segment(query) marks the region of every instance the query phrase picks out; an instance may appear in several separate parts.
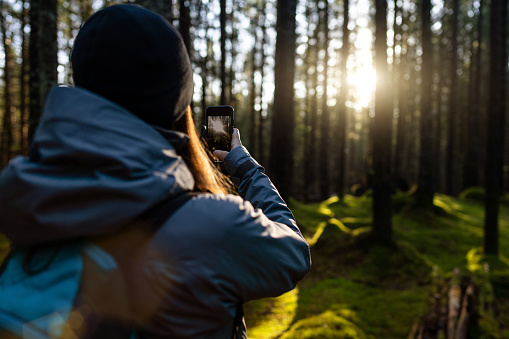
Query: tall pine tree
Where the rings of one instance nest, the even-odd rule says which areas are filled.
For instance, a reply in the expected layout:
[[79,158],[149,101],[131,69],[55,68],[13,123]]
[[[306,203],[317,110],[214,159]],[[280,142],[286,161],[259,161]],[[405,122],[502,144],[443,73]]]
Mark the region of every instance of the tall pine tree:
[[277,17],[276,30],[277,34],[275,58],[275,87],[272,122],[271,137],[270,170],[271,177],[277,186],[282,197],[287,199],[290,195],[293,182],[293,140],[295,120],[294,93],[295,61],[296,35],[296,0],[278,0],[277,5]]
[[506,70],[507,60],[506,55],[507,43],[504,38],[504,27],[507,23],[507,0],[494,0],[491,2],[490,21],[490,84],[489,89],[490,97],[489,106],[487,152],[485,178],[486,195],[485,200],[485,213],[484,254],[498,255],[499,251],[499,231],[498,227],[499,209],[499,199],[502,193],[503,154],[506,101],[505,103],[506,87]]
[[387,0],[376,1],[375,27],[375,58],[377,81],[375,96],[375,118],[372,135],[373,165],[373,223],[372,234],[377,242],[388,245],[392,243],[391,196],[391,140],[392,118],[392,100],[388,77],[387,48],[386,34],[387,30]]
[[43,111],[46,97],[51,87],[57,83],[57,69],[58,65],[57,56],[58,51],[57,36],[57,0],[31,0],[29,13],[30,23],[30,36],[29,59],[30,74],[29,91],[30,100],[29,105],[29,141],[31,142]]

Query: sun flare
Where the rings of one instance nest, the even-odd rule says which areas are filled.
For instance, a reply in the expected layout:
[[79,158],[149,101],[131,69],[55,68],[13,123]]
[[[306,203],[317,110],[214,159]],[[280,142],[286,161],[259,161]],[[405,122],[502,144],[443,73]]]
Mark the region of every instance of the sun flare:
[[376,86],[376,73],[372,66],[373,65],[364,65],[363,67],[356,69],[350,71],[347,77],[347,81],[352,90],[355,100],[354,99],[355,104],[354,105],[356,109],[360,109],[364,107],[367,107],[372,100],[374,91]]

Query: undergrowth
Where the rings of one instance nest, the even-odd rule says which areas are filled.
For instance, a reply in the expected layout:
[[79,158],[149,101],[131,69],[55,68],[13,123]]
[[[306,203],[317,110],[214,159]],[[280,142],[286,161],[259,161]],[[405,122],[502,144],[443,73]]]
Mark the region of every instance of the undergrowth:
[[[433,275],[450,276],[453,269],[458,268],[465,274],[472,274],[487,262],[490,268],[490,276],[496,301],[493,319],[480,320],[490,324],[489,328],[481,326],[481,337],[509,338],[509,259],[509,214],[509,199],[504,197],[500,214],[500,255],[496,258],[483,255],[481,249],[483,234],[484,209],[482,201],[483,193],[481,189],[473,189],[456,198],[439,194],[435,195],[433,213],[415,208],[412,193],[398,193],[393,196],[393,225],[395,246],[378,246],[371,238],[371,198],[369,193],[361,197],[345,196],[343,200],[333,197],[321,203],[305,204],[291,200],[290,205],[303,234],[310,245],[313,263],[311,271],[292,293],[290,300],[276,305],[278,298],[264,299],[247,303],[245,309],[249,337],[262,339],[279,338],[407,338],[416,325],[427,312],[430,296],[433,292]],[[280,300],[288,300],[289,296],[285,293]]]

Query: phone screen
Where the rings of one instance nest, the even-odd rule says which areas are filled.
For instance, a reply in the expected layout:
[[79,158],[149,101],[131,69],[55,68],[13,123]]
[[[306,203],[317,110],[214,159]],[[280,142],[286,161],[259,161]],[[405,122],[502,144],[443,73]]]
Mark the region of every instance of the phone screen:
[[229,151],[231,146],[231,139],[232,123],[233,109],[227,105],[223,107],[209,107],[207,111],[207,120],[208,142],[209,148],[212,152],[216,150],[222,150]]

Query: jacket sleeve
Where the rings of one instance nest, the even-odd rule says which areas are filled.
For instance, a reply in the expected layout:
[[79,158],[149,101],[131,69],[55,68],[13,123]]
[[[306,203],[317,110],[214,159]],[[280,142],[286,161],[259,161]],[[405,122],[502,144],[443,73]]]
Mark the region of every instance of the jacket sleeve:
[[228,230],[228,236],[224,240],[226,247],[235,248],[235,258],[230,258],[224,261],[230,263],[235,273],[234,281],[237,285],[235,290],[239,291],[241,301],[265,297],[276,296],[293,289],[298,281],[309,271],[311,263],[308,244],[304,239],[294,219],[293,215],[269,179],[265,174],[263,169],[249,154],[245,148],[237,147],[225,158],[225,167],[234,177],[238,184],[240,194],[244,199],[229,214],[235,221]]
[[224,162],[225,167],[231,175],[241,197],[250,202],[256,210],[258,207],[271,221],[283,223],[289,227],[302,237],[301,233],[296,223],[293,215],[273,184],[264,172],[264,168],[257,163],[255,159],[251,157],[246,148],[242,146],[234,149],[229,153]]

